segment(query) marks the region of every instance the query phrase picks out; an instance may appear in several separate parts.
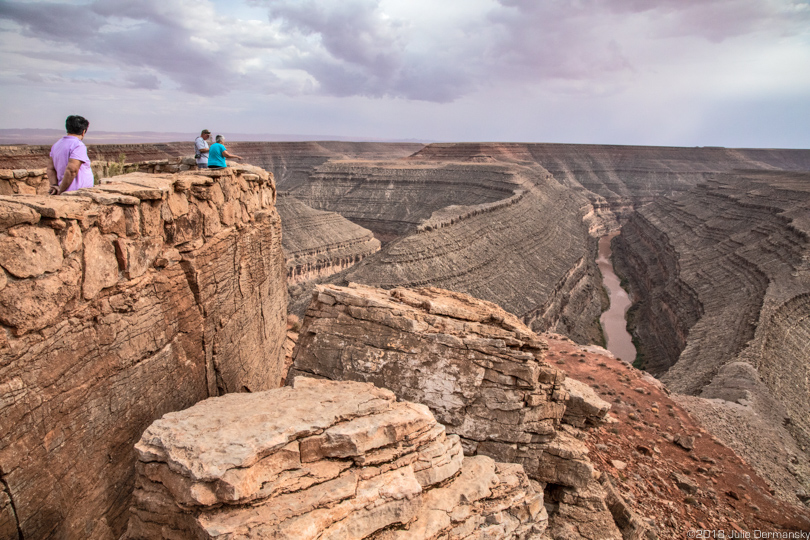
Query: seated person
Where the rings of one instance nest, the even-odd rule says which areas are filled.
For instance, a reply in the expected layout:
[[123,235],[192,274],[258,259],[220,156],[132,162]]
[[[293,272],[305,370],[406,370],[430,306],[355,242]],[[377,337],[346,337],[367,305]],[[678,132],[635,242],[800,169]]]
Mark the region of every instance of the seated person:
[[224,137],[221,135],[217,135],[215,144],[211,145],[208,155],[208,169],[219,169],[227,167],[227,163],[225,158],[238,159],[244,159],[240,156],[229,153],[224,145]]

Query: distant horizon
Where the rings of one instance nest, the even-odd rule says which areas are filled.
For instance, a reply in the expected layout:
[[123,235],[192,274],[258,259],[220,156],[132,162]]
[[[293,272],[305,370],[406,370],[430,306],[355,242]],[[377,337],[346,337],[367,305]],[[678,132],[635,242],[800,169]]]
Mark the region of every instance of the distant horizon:
[[[168,143],[192,141],[198,136],[200,132],[191,132],[171,131],[167,132],[155,131],[94,131],[90,129],[84,139],[87,144],[131,144]],[[356,139],[332,135],[285,134],[261,133],[223,133],[229,142],[313,142],[322,141],[403,143],[428,144],[430,142],[402,139]],[[0,129],[0,145],[39,145],[52,144],[57,139],[65,134],[65,130],[42,128],[20,128],[18,129]],[[246,139],[241,137],[252,137]]]
[[[612,143],[580,143],[549,141],[492,140],[462,141],[401,139],[357,138],[333,135],[254,133],[223,133],[228,142],[341,142],[432,145],[433,144],[530,144],[633,147],[729,149],[786,150],[810,150],[809,147],[771,146],[679,145]],[[89,131],[84,140],[89,145],[114,144],[161,144],[191,142],[200,134],[195,132],[125,131]],[[65,134],[65,130],[42,128],[19,128],[17,129],[0,129],[0,146],[12,146],[17,145],[40,146],[53,144],[57,139]]]
[[810,0],[725,0],[640,2],[636,0],[533,2],[522,0],[365,0],[342,2],[335,0],[163,0],[159,2],[6,0],[0,2],[0,85],[6,106],[0,109],[0,129],[60,129],[69,114],[86,116],[94,133],[198,133],[203,127],[222,134],[280,134],[294,140],[479,142],[487,141],[680,147],[715,146],[734,148],[810,148]]

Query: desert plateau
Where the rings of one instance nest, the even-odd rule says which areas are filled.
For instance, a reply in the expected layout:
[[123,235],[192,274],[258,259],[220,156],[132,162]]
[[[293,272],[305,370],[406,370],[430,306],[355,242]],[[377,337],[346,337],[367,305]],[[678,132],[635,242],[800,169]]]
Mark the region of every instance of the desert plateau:
[[[232,142],[228,148],[244,158],[224,169],[196,169],[187,143],[89,144],[97,185],[58,196],[48,195],[48,145],[0,146],[0,538],[18,539],[505,538],[564,540],[685,538],[695,531],[722,531],[726,538],[810,530],[810,150],[494,143]],[[620,290],[628,299],[626,339],[636,354],[609,351],[621,336],[599,320]],[[605,288],[600,263],[622,282]]]

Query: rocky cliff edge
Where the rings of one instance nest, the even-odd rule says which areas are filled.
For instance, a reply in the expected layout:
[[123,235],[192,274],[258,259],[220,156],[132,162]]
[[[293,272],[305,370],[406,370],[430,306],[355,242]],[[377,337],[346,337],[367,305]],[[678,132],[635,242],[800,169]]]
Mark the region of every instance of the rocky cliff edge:
[[286,314],[286,285],[280,220],[275,208],[275,185],[271,175],[255,167],[235,167],[220,171],[124,175],[108,183],[62,196],[22,195],[0,197],[0,477],[0,538],[118,538],[125,528],[134,477],[134,443],[151,421],[170,411],[182,409],[210,396],[230,392],[263,390],[280,386]]

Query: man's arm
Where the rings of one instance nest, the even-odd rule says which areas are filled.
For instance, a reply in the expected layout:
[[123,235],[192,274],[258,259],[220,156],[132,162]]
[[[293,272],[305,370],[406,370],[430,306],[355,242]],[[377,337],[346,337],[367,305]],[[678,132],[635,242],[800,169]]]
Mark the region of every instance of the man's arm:
[[47,168],[47,177],[49,181],[49,194],[54,195],[58,194],[58,186],[59,184],[57,174],[54,163],[52,158],[50,158]]
[[226,150],[224,151],[223,152],[223,156],[227,158],[236,159],[243,159],[242,157],[234,154],[232,154]]
[[77,175],[82,162],[80,160],[71,158],[69,160],[62,180],[58,187],[56,194],[60,194],[66,191],[69,187]]

